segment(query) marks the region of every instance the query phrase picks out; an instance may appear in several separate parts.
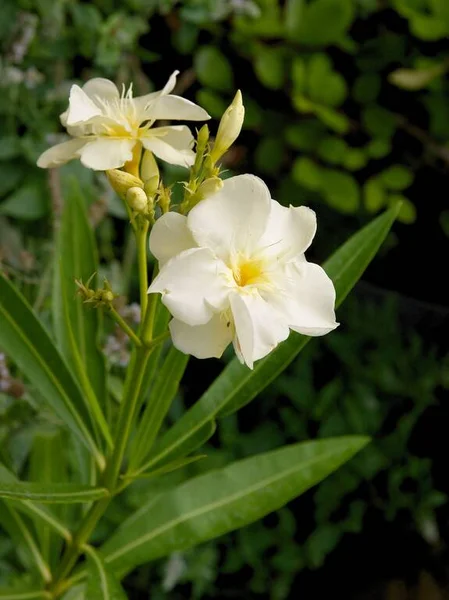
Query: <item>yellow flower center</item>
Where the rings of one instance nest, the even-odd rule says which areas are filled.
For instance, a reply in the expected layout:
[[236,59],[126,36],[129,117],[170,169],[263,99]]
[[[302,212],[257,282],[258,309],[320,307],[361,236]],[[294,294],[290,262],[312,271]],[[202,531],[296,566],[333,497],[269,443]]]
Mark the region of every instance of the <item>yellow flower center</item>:
[[265,280],[264,271],[264,262],[260,259],[245,259],[241,256],[233,266],[232,270],[234,279],[238,286],[242,287],[261,283]]

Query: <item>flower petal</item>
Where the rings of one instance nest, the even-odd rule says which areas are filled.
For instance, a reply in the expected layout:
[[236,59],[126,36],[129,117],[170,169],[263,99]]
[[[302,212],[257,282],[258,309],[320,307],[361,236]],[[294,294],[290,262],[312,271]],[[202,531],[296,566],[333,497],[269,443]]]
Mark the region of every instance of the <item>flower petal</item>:
[[270,210],[270,192],[262,180],[255,176],[246,174],[230,178],[224,181],[223,188],[210,198],[204,200],[191,210],[188,217],[188,226],[198,244],[210,248],[224,261],[229,261],[231,254],[235,252],[250,255],[265,230]]
[[283,276],[284,280],[278,282],[278,292],[263,292],[264,299],[283,316],[291,329],[305,335],[312,336],[319,336],[327,334],[338,326],[335,317],[335,289],[332,281],[320,266],[302,259],[286,265]]
[[235,326],[236,338],[235,344],[238,357],[240,354],[244,361],[252,370],[254,361],[264,357],[268,354],[281,342],[288,338],[289,332],[289,327],[276,311],[257,293],[247,294],[234,293],[230,295],[231,308]]
[[79,153],[82,164],[87,167],[96,170],[103,171],[111,169],[119,168],[132,159],[132,150],[136,142],[131,139],[117,139],[104,137],[90,141],[83,147]]
[[171,93],[174,88],[176,84],[176,78],[180,71],[177,70],[173,72],[162,90],[150,93],[143,96],[135,97],[133,100],[135,106],[138,114],[142,116],[142,120],[144,120],[146,111],[150,110],[150,108],[160,97],[165,96]]
[[202,325],[190,326],[181,321],[174,319],[170,322],[169,326],[174,346],[183,353],[192,355],[199,359],[212,358],[220,358],[226,348],[232,342],[232,330],[229,322],[220,314],[216,314],[206,323]]
[[190,101],[181,97],[173,95],[161,95],[145,109],[145,118],[155,120],[160,119],[201,121],[210,119],[210,115],[201,107]]
[[120,95],[116,85],[110,80],[103,78],[92,78],[83,85],[82,89],[95,104],[101,108],[103,107],[101,100],[109,102],[120,99]]
[[187,126],[169,126],[148,129],[146,137],[142,137],[142,143],[146,150],[150,150],[158,157],[169,163],[186,167],[191,166],[195,159],[195,154],[192,150],[193,142],[194,138]]
[[[78,85],[73,85],[70,90],[69,107],[67,112],[63,113],[65,122],[64,124],[69,126],[81,123],[101,114],[101,110]],[[60,119],[63,119],[62,114]]]
[[276,201],[272,199],[270,215],[268,221],[266,230],[260,240],[260,247],[263,251],[264,255],[284,261],[290,260],[298,255],[303,253],[310,245],[316,232],[316,215],[314,211],[304,206],[296,207],[291,206],[287,208],[281,205]]
[[222,311],[227,307],[229,291],[229,278],[228,269],[221,261],[217,260],[207,248],[192,248],[181,253],[170,260],[165,264],[149,288],[148,293],[162,293],[162,301],[174,317],[190,325],[201,325],[206,323],[210,320],[214,313]]
[[42,168],[51,168],[60,166],[79,156],[79,151],[86,143],[86,139],[72,139],[56,145],[50,148],[41,154],[37,161],[37,165]]
[[152,228],[149,241],[150,251],[158,260],[161,267],[170,259],[183,251],[197,246],[187,226],[187,217],[174,212],[170,212],[161,216],[156,222]]

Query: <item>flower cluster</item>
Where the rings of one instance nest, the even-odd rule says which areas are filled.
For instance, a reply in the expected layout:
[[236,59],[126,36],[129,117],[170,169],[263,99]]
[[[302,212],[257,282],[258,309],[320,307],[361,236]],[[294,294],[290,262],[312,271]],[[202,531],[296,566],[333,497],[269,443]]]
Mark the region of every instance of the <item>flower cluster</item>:
[[225,180],[221,190],[192,209],[187,217],[174,213],[163,215],[156,223],[150,235],[150,248],[162,268],[149,289],[149,293],[161,293],[163,302],[174,317],[170,324],[172,339],[177,349],[200,358],[219,357],[232,341],[237,356],[252,369],[254,361],[265,356],[289,335],[289,329],[311,336],[324,335],[337,326],[334,313],[335,291],[332,282],[320,266],[306,261],[304,253],[311,243],[316,231],[316,217],[313,211],[305,207],[284,207],[270,197],[269,190],[260,179],[252,175],[241,175]]
[[[149,294],[160,294],[172,317],[169,327],[174,345],[181,351],[200,358],[219,357],[231,342],[240,361],[252,368],[255,361],[264,357],[289,336],[290,330],[311,336],[324,335],[337,327],[334,310],[335,292],[332,282],[321,267],[306,260],[304,253],[310,245],[316,232],[316,216],[312,210],[303,206],[286,208],[271,198],[268,188],[257,176],[245,174],[221,181],[217,162],[239,136],[244,117],[244,108],[240,91],[222,117],[215,141],[211,145],[207,125],[200,129],[194,153],[194,138],[186,125],[153,127],[157,119],[173,119],[199,121],[210,118],[203,109],[188,101],[172,94],[178,72],[174,72],[163,90],[133,99],[131,87],[120,94],[113,83],[104,79],[92,79],[81,88],[75,85],[71,89],[69,107],[61,116],[61,121],[73,139],[49,149],[39,159],[38,164],[43,167],[57,166],[77,157],[89,168],[107,171],[110,182],[127,205],[132,225],[137,216],[143,222],[151,224],[150,249],[159,262],[160,271],[148,289]],[[169,189],[163,186],[153,154],[170,163],[191,167],[190,178],[185,184],[185,195],[178,212],[172,210]],[[142,147],[146,150],[141,160]]]
[[161,159],[175,165],[190,166],[196,157],[192,150],[194,138],[186,125],[174,126],[152,127],[156,120],[167,119],[201,121],[210,118],[205,110],[184,98],[171,94],[175,86],[178,71],[175,71],[162,90],[139,97],[133,97],[132,86],[120,93],[114,83],[104,78],[95,78],[87,82],[82,88],[74,84],[70,90],[69,107],[60,117],[62,124],[73,139],[57,145],[44,152],[38,159],[38,166],[45,168],[59,166],[75,158],[79,158],[84,165],[92,169],[104,171],[121,167],[133,159],[133,150],[138,143]]

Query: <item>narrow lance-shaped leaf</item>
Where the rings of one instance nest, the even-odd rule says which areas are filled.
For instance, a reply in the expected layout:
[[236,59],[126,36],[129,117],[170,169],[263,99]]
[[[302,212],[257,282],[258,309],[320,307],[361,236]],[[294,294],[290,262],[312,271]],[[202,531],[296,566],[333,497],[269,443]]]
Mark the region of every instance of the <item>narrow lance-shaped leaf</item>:
[[53,283],[53,323],[59,347],[80,383],[87,401],[88,407],[108,444],[112,445],[110,433],[103,413],[107,406],[107,392],[105,359],[99,347],[99,340],[102,328],[102,312],[84,304],[77,294],[76,279],[86,283],[92,276],[91,285],[96,286],[96,272],[98,268],[98,261],[94,235],[88,220],[87,209],[76,180],[72,178],[69,191],[66,195],[60,230],[57,237]]
[[[265,358],[255,363],[253,371],[249,369],[234,358],[203,395],[163,437],[155,447],[151,464],[157,465],[187,454],[199,447],[197,434],[208,422],[217,417],[231,414],[252,400],[290,364],[311,338],[291,332],[291,336]],[[323,266],[335,285],[337,296],[337,306],[342,302],[359,279],[386,237],[397,215],[399,207],[394,207],[381,215],[355,234],[333,254]]]
[[26,377],[39,391],[60,418],[83,442],[98,459],[99,453],[94,440],[94,426],[78,386],[61,356],[44,328],[25,299],[5,276],[0,273],[0,346],[16,364]]
[[46,600],[51,600],[47,592],[43,590],[25,590],[21,591],[4,589],[5,588],[0,588],[0,600],[37,600],[41,599]]
[[[43,522],[54,531],[68,541],[71,540],[71,532],[62,521],[61,521],[47,508],[28,500],[16,500],[15,505],[17,509],[26,514],[36,522]],[[12,472],[7,469],[4,465],[0,463],[0,481],[10,484],[18,483],[18,480]]]
[[[69,361],[72,357],[72,345],[67,325],[70,325],[77,347],[93,389],[99,402],[104,404],[107,396],[105,359],[99,348],[99,342],[102,326],[102,315],[100,311],[84,306],[81,300],[76,294],[77,288],[75,279],[85,282],[98,271],[98,259],[96,245],[91,225],[89,223],[86,205],[82,197],[78,182],[72,177],[66,194],[60,229],[57,239],[55,255],[58,262],[54,269],[54,282],[52,303],[54,327],[58,344],[63,354]],[[67,303],[67,315],[64,314],[63,297]],[[92,286],[96,286],[96,276],[93,277]]]
[[129,469],[131,472],[140,466],[144,461],[151,449],[165,417],[176,394],[182,377],[186,368],[189,357],[182,353],[172,346],[169,350],[162,367],[157,374],[156,379],[151,394],[139,423],[130,454],[130,465]]
[[22,544],[27,553],[34,564],[43,580],[47,583],[51,580],[51,572],[47,563],[42,555],[38,546],[27,524],[22,517],[10,503],[6,501],[0,501],[0,522],[4,529],[9,532],[10,536],[14,541],[17,550]]
[[88,570],[86,590],[86,598],[90,600],[126,600],[127,597],[124,591],[111,568],[106,564],[100,554],[90,547],[88,549]]
[[[67,464],[67,458],[65,450],[65,442],[61,429],[49,428],[40,430],[34,434],[32,449],[30,453],[30,464],[28,476],[31,481],[38,481],[43,484],[49,484],[68,481]],[[53,530],[47,522],[40,519],[34,522],[40,549],[45,560],[51,567],[57,564],[62,546],[62,539]],[[63,518],[67,511],[67,506],[56,505],[49,508],[55,517]],[[64,438],[67,435],[65,431]]]
[[348,460],[368,443],[368,438],[353,436],[295,444],[236,462],[224,468],[206,473],[166,492],[151,500],[123,523],[108,540],[102,550],[107,564],[117,573],[122,575],[139,565],[177,551],[183,550],[248,524],[279,508],[320,481]]
[[52,483],[46,484],[35,482],[27,482],[7,483],[0,480],[0,498],[4,498],[22,500],[31,500],[36,502],[49,503],[61,503],[65,504],[76,503],[83,503],[99,499],[109,495],[108,490],[104,488],[82,485],[66,483]]

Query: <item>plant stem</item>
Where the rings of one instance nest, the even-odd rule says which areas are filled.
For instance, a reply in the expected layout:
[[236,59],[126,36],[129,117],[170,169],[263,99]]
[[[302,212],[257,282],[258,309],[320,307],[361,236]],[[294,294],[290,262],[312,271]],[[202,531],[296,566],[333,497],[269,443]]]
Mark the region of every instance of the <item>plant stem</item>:
[[148,278],[147,255],[147,236],[149,227],[149,223],[146,221],[136,231],[137,256],[138,264],[139,281],[140,291],[141,319],[144,320],[146,314],[148,299],[147,290],[148,292]]
[[68,546],[56,574],[55,581],[50,590],[56,598],[66,588],[64,580],[70,573],[83,551],[83,547],[88,541],[98,522],[106,510],[116,489],[124,454],[127,446],[147,362],[153,348],[141,347],[134,351],[128,371],[125,386],[123,398],[120,409],[115,437],[115,445],[112,456],[108,462],[102,483],[111,491],[111,496],[102,499],[95,503],[86,515],[73,539],[72,543]]
[[111,317],[117,324],[126,334],[132,341],[138,347],[142,345],[141,341],[137,335],[116,310],[112,305],[109,308],[109,313]]

